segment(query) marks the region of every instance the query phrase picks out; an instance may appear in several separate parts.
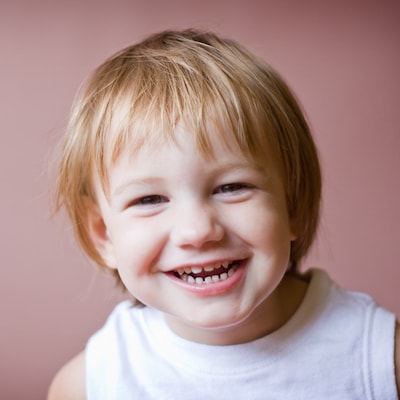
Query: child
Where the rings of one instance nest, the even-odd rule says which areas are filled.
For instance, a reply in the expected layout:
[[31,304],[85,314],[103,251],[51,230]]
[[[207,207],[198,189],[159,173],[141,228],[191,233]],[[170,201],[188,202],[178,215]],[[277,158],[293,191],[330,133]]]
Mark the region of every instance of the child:
[[387,399],[397,399],[395,359],[399,383],[400,351],[395,349],[395,316],[377,305],[367,295],[345,291],[334,284],[322,270],[300,274],[297,268],[313,241],[318,223],[321,182],[318,158],[307,124],[293,95],[277,73],[238,44],[209,33],[187,31],[159,33],[116,54],[98,68],[76,101],[62,149],[58,180],[58,202],[68,211],[81,244],[89,256],[103,268],[112,270],[117,278],[139,303],[135,305],[127,301],[117,306],[101,329],[90,338],[85,350],[66,365],[54,379],[49,392],[49,399],[142,399]]

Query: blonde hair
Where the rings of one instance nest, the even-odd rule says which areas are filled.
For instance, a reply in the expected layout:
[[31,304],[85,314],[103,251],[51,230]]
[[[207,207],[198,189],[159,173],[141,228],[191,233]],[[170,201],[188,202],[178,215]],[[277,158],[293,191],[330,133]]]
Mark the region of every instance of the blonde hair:
[[94,179],[98,177],[106,193],[108,169],[125,148],[133,153],[145,143],[157,145],[166,140],[173,140],[173,133],[177,123],[182,122],[193,134],[202,153],[212,153],[213,136],[217,135],[227,143],[234,143],[244,152],[257,159],[272,157],[279,167],[283,181],[289,218],[297,236],[291,247],[291,268],[295,269],[313,241],[318,224],[321,187],[320,169],[316,150],[309,128],[296,99],[282,79],[273,69],[236,42],[221,38],[213,33],[185,30],[158,33],[117,53],[97,68],[74,102],[68,128],[62,144],[58,171],[57,192],[57,208],[65,207],[73,223],[76,235],[85,252],[101,267],[105,264],[89,237],[86,224],[88,199],[96,203]]

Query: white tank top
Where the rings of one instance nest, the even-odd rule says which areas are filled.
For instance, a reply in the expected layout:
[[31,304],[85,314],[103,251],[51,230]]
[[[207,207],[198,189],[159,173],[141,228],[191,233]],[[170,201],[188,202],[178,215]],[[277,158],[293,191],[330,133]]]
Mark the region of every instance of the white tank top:
[[327,400],[332,399],[397,400],[394,366],[394,348],[395,316],[377,305],[370,297],[364,294],[347,291],[332,283],[322,270],[313,270],[312,277],[307,293],[298,311],[283,327],[271,334],[249,343],[227,346],[212,346],[190,342],[179,337],[170,331],[161,313],[149,307],[132,307],[129,301],[119,304],[111,314],[103,328],[93,335],[88,342],[86,352],[87,400],[164,400],[245,400],[272,399],[297,400],[308,399]]

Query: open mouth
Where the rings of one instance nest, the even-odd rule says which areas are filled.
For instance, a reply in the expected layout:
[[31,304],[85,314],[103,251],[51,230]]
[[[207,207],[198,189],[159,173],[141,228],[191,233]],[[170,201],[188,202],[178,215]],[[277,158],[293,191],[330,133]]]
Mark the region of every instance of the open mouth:
[[203,267],[197,266],[181,268],[173,272],[174,276],[188,283],[200,285],[205,284],[211,284],[226,280],[227,279],[234,274],[237,268],[240,263],[239,261],[234,261],[232,262],[226,262],[217,264],[202,266]]

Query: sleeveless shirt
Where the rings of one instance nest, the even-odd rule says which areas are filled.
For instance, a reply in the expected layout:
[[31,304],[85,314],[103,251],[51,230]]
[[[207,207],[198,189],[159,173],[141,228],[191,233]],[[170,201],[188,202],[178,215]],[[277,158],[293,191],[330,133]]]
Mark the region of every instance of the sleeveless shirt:
[[104,326],[89,339],[86,349],[86,380],[88,400],[164,400],[252,400],[271,399],[298,400],[307,399],[328,400],[332,399],[397,400],[394,363],[395,316],[377,305],[368,295],[345,290],[332,282],[323,270],[312,270],[310,283],[302,303],[292,318],[282,327],[269,335],[248,343],[225,346],[214,346],[191,342],[175,335],[168,327],[161,312],[149,307],[133,307],[129,301],[121,302],[110,315]]

